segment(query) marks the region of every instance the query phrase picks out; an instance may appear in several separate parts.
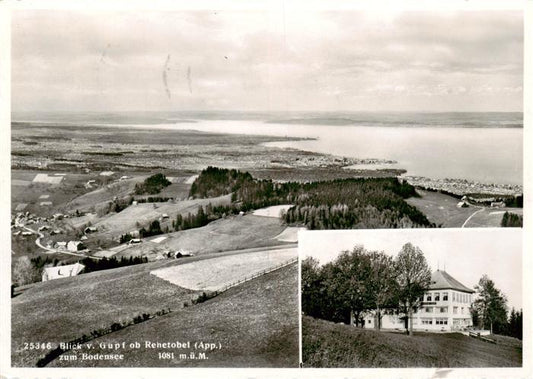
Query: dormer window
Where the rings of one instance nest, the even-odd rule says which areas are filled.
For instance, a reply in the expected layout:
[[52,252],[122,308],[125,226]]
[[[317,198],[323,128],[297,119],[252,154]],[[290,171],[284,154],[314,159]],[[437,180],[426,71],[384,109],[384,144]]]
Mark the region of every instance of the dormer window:
[[440,301],[440,293],[436,292],[438,293],[435,293],[435,301]]
[[432,295],[431,294],[427,294],[426,300],[428,301],[432,301]]
[[443,293],[443,299],[441,300],[445,301],[448,301],[448,293],[446,292]]

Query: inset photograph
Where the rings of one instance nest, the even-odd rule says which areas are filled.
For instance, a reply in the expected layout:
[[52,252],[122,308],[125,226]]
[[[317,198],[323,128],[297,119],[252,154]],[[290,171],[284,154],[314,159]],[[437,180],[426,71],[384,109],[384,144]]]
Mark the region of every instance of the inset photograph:
[[522,238],[521,229],[486,229],[388,230],[300,232],[302,328],[302,358],[304,367],[349,367],[358,368],[427,367],[522,367]]

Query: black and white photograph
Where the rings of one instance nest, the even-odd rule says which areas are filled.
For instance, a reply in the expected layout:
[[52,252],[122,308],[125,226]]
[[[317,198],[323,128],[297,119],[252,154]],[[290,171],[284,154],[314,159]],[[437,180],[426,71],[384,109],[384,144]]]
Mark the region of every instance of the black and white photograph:
[[377,367],[381,368],[402,367],[522,367],[523,316],[522,301],[522,234],[519,228],[505,229],[426,229],[304,232],[300,236],[300,248],[302,271],[301,297],[302,305],[302,347],[304,367]]
[[[79,368],[185,368],[200,372],[205,368],[283,369],[299,377],[305,368],[418,368],[523,367],[522,337],[528,330],[528,272],[521,235],[527,235],[528,180],[527,145],[527,7],[520,0],[488,5],[477,0],[376,5],[364,0],[329,4],[323,1],[209,1],[147,4],[96,1],[92,4],[3,0],[0,5],[2,55],[0,61],[2,141],[2,240],[7,247],[2,265],[2,351],[13,378],[25,376],[17,373],[75,372]],[[407,265],[417,265],[419,277],[411,284]]]

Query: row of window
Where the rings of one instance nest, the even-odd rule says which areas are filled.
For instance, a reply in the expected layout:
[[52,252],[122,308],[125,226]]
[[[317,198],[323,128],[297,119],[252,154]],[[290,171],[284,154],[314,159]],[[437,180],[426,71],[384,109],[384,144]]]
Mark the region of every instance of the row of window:
[[[435,301],[448,301],[449,297],[448,296],[448,292],[443,292],[441,297],[441,292],[436,292],[430,293],[425,294],[425,300],[424,300],[424,296],[419,297],[421,302],[426,301],[428,302]],[[471,303],[472,299],[472,294],[460,293],[452,292],[452,301],[454,302],[467,303]]]
[[[418,312],[425,313],[447,313],[448,311],[448,307],[424,307]],[[466,311],[467,313],[468,308],[464,307],[460,307],[460,314],[465,314]],[[453,314],[458,314],[459,312],[459,307],[455,306],[453,308]]]
[[[448,320],[446,319],[435,319],[435,325],[446,325],[448,324]],[[433,319],[421,319],[422,326],[423,325],[433,325]]]

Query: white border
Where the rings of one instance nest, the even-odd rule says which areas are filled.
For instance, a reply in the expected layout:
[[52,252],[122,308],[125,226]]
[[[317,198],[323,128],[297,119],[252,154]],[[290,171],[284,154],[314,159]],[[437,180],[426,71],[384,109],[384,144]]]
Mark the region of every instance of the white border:
[[[161,378],[175,378],[177,374],[184,377],[207,378],[216,377],[249,378],[262,377],[325,378],[341,377],[346,378],[425,378],[434,377],[533,378],[531,362],[532,352],[532,304],[531,295],[533,267],[533,242],[532,223],[528,218],[533,203],[530,199],[532,179],[532,155],[528,148],[533,143],[531,130],[533,97],[532,60],[532,33],[533,1],[521,0],[387,0],[349,0],[341,1],[311,0],[307,1],[299,0],[243,1],[233,0],[211,1],[207,0],[193,1],[180,1],[162,0],[149,2],[138,0],[93,1],[89,2],[66,0],[0,0],[0,171],[0,192],[2,199],[0,206],[0,240],[3,244],[0,272],[1,283],[0,298],[0,372],[1,378],[74,378],[115,377],[119,375],[134,378],[156,377]],[[524,188],[526,213],[524,228],[524,253],[523,257],[524,321],[524,367],[520,369],[457,369],[450,373],[445,370],[423,369],[220,369],[161,368],[81,369],[66,368],[62,369],[38,368],[22,369],[10,367],[10,272],[11,262],[9,225],[10,215],[10,49],[11,42],[10,27],[10,11],[18,9],[77,9],[85,11],[92,10],[142,10],[147,9],[170,10],[232,9],[247,10],[275,10],[296,11],[301,9],[310,10],[337,10],[362,9],[379,11],[383,9],[425,10],[525,10],[524,19],[525,42],[524,57]]]

